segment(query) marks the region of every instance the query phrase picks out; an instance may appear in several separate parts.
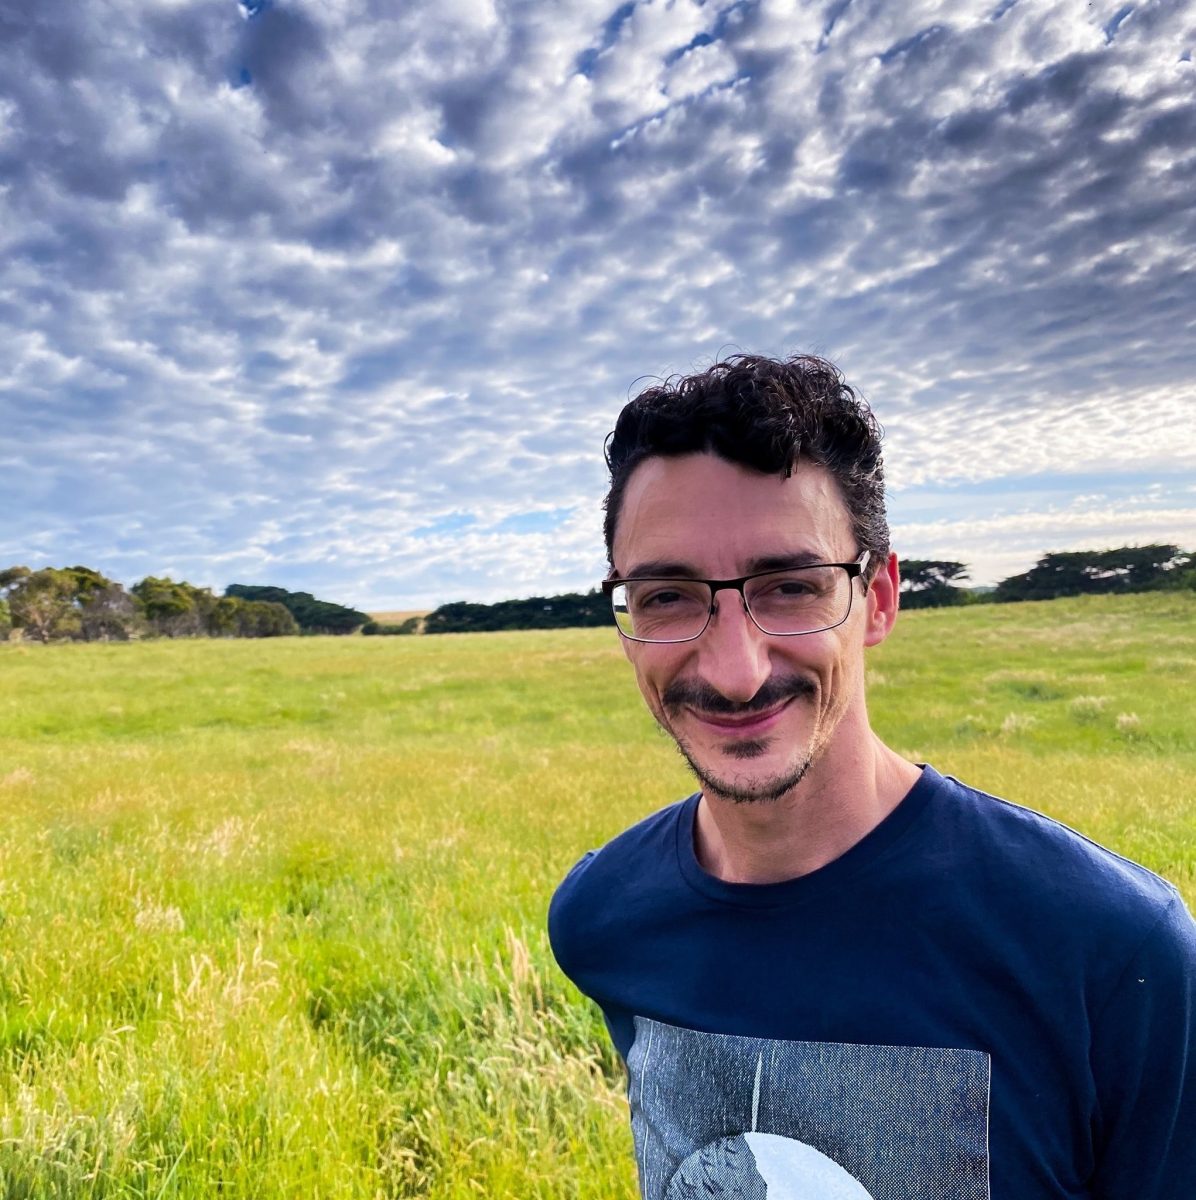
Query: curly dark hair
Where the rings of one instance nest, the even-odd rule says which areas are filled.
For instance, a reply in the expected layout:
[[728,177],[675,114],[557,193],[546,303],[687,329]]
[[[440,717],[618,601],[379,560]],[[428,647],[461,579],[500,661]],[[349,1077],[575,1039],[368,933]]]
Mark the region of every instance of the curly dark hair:
[[798,355],[783,360],[737,353],[692,376],[676,376],[642,391],[624,407],[604,448],[611,483],[605,502],[604,532],[609,562],[625,487],[634,469],[648,457],[711,452],[729,461],[767,474],[791,475],[800,460],[826,468],[839,484],[859,549],[873,552],[868,574],[872,574],[889,554],[889,531],[885,508],[880,426],[866,403],[858,397],[833,364],[816,356]]

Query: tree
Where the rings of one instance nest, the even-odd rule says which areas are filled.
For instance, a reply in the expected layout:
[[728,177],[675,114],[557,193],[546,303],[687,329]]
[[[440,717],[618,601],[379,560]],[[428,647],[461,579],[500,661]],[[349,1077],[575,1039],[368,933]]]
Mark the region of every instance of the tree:
[[416,634],[419,630],[421,617],[410,617],[399,623],[382,623],[372,620],[362,626],[361,631],[364,636],[399,636]]
[[7,593],[21,580],[32,573],[29,567],[19,565],[0,570],[0,591]]
[[13,624],[34,639],[45,643],[54,638],[74,636],[82,628],[75,600],[76,582],[68,571],[51,568],[31,571],[27,568],[12,568],[0,577],[9,580],[7,598]]
[[272,586],[232,584],[225,591],[225,596],[254,601],[263,601],[281,604],[292,614],[303,633],[349,634],[370,621],[367,614],[331,602],[318,600],[312,594],[304,592],[290,592],[282,588]]
[[901,608],[914,608],[957,605],[967,602],[964,590],[954,585],[955,581],[969,578],[965,564],[953,561],[908,559],[901,562]]
[[90,568],[76,566],[32,571],[26,567],[12,567],[0,573],[0,592],[7,592],[10,620],[30,637],[44,642],[57,638],[81,638],[87,640],[127,639],[135,631],[139,618],[136,603],[119,584]]
[[240,600],[234,597],[239,605],[238,618],[238,634],[244,637],[269,637],[295,635],[300,633],[300,628],[291,612],[282,604],[270,601]]
[[201,589],[182,581],[176,582],[167,577],[155,577],[149,576],[133,586],[132,591],[140,603],[147,622],[153,633],[167,637],[194,636],[208,632],[208,618],[216,603],[216,599],[208,589]]
[[245,602],[235,597],[222,596],[216,600],[208,619],[208,633],[214,637],[233,637],[242,636],[240,628],[242,610]]
[[1154,544],[1145,546],[1131,546],[1100,552],[1092,566],[1091,575],[1095,590],[1124,591],[1141,591],[1164,583],[1171,573],[1181,570],[1191,564],[1192,555],[1173,544]]
[[86,641],[128,640],[138,629],[141,619],[137,603],[121,584],[88,567],[76,566],[63,569],[74,583],[74,602],[79,614],[80,623],[79,634]]
[[6,597],[16,584],[31,573],[28,567],[15,566],[0,571],[0,640],[6,640],[14,626],[11,609]]
[[1196,565],[1187,565],[1174,570],[1158,582],[1157,587],[1161,590],[1173,591],[1186,590],[1196,591]]
[[613,621],[610,606],[600,592],[592,590],[587,593],[568,593],[550,597],[532,597],[521,600],[508,600],[489,605],[469,602],[456,602],[442,605],[424,619],[424,633],[477,632],[509,629],[563,628],[607,625]]
[[133,591],[140,601],[151,630],[163,636],[259,637],[293,635],[300,631],[288,609],[277,603],[246,600],[235,596],[216,597],[210,590],[167,578],[148,577],[135,585]]
[[997,586],[995,598],[998,602],[1046,599],[1074,595],[1141,591],[1163,586],[1192,561],[1192,555],[1171,544],[1152,544],[1111,549],[1047,553],[1028,571],[1001,581]]

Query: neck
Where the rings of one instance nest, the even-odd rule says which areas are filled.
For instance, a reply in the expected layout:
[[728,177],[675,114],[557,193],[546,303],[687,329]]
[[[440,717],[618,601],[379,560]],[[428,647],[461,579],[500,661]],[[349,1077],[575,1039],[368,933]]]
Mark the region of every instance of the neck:
[[707,872],[727,882],[762,884],[778,882],[810,873],[835,860],[862,839],[895,809],[919,777],[919,768],[896,754],[871,733],[853,742],[851,753],[832,753],[830,747],[809,770],[805,778],[788,793],[775,802],[736,802],[705,790],[698,808],[694,835],[697,860]]

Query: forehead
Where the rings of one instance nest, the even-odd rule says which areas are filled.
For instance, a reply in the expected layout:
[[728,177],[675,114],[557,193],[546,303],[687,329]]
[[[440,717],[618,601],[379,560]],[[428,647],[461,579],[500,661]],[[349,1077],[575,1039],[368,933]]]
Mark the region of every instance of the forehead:
[[732,577],[751,570],[754,560],[787,556],[814,556],[825,561],[845,561],[855,556],[850,518],[835,479],[824,467],[800,462],[790,477],[761,473],[707,453],[648,458],[635,469],[627,483],[618,515],[613,546],[614,569],[625,576],[637,573],[646,564],[672,563],[712,577]]

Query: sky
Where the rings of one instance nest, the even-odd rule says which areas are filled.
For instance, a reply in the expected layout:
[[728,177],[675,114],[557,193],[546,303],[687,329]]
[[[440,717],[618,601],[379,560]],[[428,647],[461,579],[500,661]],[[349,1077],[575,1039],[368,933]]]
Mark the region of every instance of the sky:
[[1043,552],[1161,541],[1196,546],[1196,4],[1067,0],[641,0],[620,4],[590,0],[0,0],[0,565],[90,565],[127,584],[164,573],[221,590],[230,582],[279,585],[375,612],[588,589],[604,576],[602,442],[627,398],[650,380],[702,368],[729,352],[824,354],[869,401],[883,425],[893,543],[900,556],[963,560],[979,585],[1028,569]]

